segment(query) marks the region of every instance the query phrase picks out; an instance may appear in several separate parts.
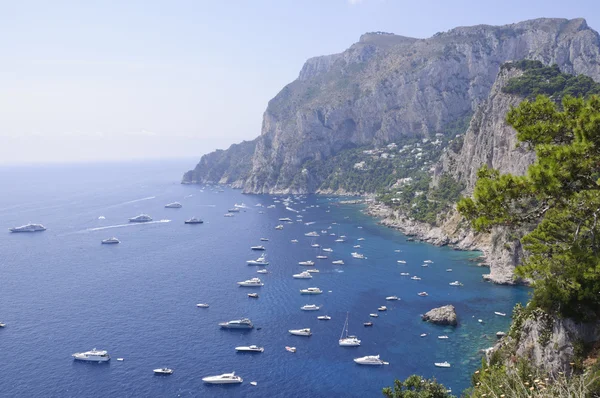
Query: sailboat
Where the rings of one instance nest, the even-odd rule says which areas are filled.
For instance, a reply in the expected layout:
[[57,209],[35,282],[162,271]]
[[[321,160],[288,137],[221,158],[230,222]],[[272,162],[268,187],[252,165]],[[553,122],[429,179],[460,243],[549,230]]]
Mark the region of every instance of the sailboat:
[[361,341],[355,336],[349,336],[348,333],[348,314],[347,312],[347,317],[345,321],[344,325],[339,341],[339,345],[345,347],[355,347],[360,346]]

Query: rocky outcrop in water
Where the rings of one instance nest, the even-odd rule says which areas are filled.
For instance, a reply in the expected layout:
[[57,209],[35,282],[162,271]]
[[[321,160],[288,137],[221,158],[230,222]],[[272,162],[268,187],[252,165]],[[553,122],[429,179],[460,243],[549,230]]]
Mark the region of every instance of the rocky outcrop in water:
[[442,307],[432,309],[422,316],[422,320],[435,324],[442,325],[447,325],[456,326],[458,322],[457,321],[457,317],[454,306],[450,305],[447,305]]

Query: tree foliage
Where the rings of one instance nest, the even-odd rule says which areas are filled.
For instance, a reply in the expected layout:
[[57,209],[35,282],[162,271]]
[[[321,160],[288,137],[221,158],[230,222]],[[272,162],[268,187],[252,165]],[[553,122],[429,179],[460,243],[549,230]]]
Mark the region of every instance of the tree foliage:
[[560,108],[547,97],[540,96],[533,102],[525,101],[508,113],[507,120],[518,132],[517,138],[521,144],[535,150],[537,161],[530,166],[525,176],[515,176],[484,167],[479,170],[473,198],[463,198],[458,205],[458,210],[469,219],[476,230],[483,231],[497,225],[513,227],[526,225],[534,230],[521,239],[528,254],[522,265],[517,268],[517,275],[533,280],[532,304],[549,312],[583,319],[596,319],[600,313],[600,207],[600,98],[593,96],[588,99],[565,97]]
[[406,380],[402,381],[396,379],[393,387],[387,387],[383,389],[383,395],[388,398],[454,398],[442,384],[438,383],[435,379],[429,380],[417,375],[411,375]]

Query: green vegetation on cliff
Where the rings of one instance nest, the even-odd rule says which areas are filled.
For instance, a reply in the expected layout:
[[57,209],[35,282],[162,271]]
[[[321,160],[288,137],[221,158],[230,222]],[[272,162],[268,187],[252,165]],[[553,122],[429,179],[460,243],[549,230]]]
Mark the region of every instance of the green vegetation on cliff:
[[434,379],[431,380],[425,379],[417,375],[411,375],[406,380],[402,381],[396,379],[393,387],[387,387],[383,389],[383,395],[387,398],[453,398],[454,396],[449,393],[446,387],[438,382]]

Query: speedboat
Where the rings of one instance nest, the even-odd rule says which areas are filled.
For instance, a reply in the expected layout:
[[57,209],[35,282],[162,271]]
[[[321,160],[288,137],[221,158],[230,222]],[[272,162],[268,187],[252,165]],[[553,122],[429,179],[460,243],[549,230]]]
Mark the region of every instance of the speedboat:
[[110,360],[110,356],[107,351],[103,350],[98,350],[95,348],[90,351],[78,353],[73,354],[72,356],[75,360],[95,362],[106,362]]
[[189,219],[184,221],[185,224],[202,224],[203,222],[204,221],[195,217],[193,217]]
[[182,205],[178,202],[172,202],[174,203],[170,203],[166,205],[165,204],[165,208],[182,208]]
[[389,363],[382,360],[381,360],[379,355],[375,355],[377,356],[367,356],[359,358],[354,358],[354,362],[360,365],[388,365]]
[[389,296],[385,298],[387,299],[385,300],[392,301],[398,300],[400,299],[396,296]]
[[423,333],[419,336],[422,337],[426,337],[427,335],[427,333]]
[[338,265],[344,265],[344,261],[342,260],[336,260],[331,262],[333,263],[331,264]]
[[308,304],[301,307],[301,310],[306,311],[316,311],[320,309],[320,307],[316,305],[313,304],[309,305]]
[[260,352],[260,353],[264,352],[264,347],[259,347],[255,345],[251,345],[249,346],[243,346],[235,347],[235,350],[239,352]]
[[426,292],[419,292],[418,295],[422,297],[428,296],[428,293]]
[[129,222],[137,222],[141,223],[144,222],[148,222],[152,221],[152,219],[149,215],[145,214],[140,214],[140,215],[130,218],[129,217]]
[[321,316],[318,316],[317,319],[320,320],[331,320],[331,316],[325,315]]
[[47,229],[41,224],[33,224],[29,224],[12,228],[9,229],[10,232],[33,232],[44,231]]
[[306,271],[304,271],[298,274],[294,274],[293,277],[293,278],[298,279],[309,279],[313,278],[311,274]]
[[266,248],[264,246],[260,245],[258,246],[253,246],[252,245],[251,250],[262,251],[266,250]]
[[312,273],[318,273],[321,272],[317,269],[309,269],[305,272]]
[[244,287],[259,287],[264,286],[264,283],[260,280],[261,279],[256,277],[241,282],[237,282],[238,285]]
[[387,311],[387,307],[385,306],[380,306],[378,309],[378,311]]
[[373,325],[373,323],[371,322],[367,322],[363,323],[363,326],[368,327],[374,326]]
[[219,323],[220,328],[233,329],[252,329],[253,325],[251,321],[246,318],[242,318],[244,319],[228,321],[228,322]]
[[277,230],[281,230],[285,227],[281,224],[278,225],[274,228]]
[[376,317],[380,316],[376,313],[372,313],[368,315],[371,317]]
[[259,297],[258,293],[249,293],[248,296],[250,298],[259,298]]
[[265,269],[260,269],[256,271],[258,272],[257,273],[263,274],[267,274],[269,272]]
[[254,260],[248,260],[247,263],[249,265],[268,265],[269,263],[266,259],[266,257],[263,253],[258,259]]
[[156,374],[163,375],[171,375],[174,371],[173,369],[167,368],[160,368],[159,369],[155,369],[152,371]]
[[322,250],[325,252],[333,252],[333,249],[329,248],[323,248]]
[[462,283],[458,281],[454,281],[454,282],[449,283],[449,285],[454,286],[463,286],[463,284]]
[[110,237],[112,238],[105,239],[100,242],[103,244],[117,244],[121,242],[115,237]]
[[305,329],[292,330],[288,330],[289,333],[293,335],[300,336],[305,336],[307,337],[312,335],[311,330],[310,328],[303,328]]
[[437,339],[448,339],[450,338],[446,335],[442,335],[437,337],[439,338]]
[[203,308],[209,308],[209,304],[204,303],[200,303],[196,305],[198,306],[196,307]]
[[311,287],[309,288],[300,290],[300,293],[304,295],[312,295],[321,294],[322,292],[322,290],[316,287]]
[[438,363],[434,363],[434,364],[436,367],[449,368],[451,367],[450,362],[449,364],[446,360],[445,362]]
[[421,280],[421,278],[417,276],[414,276],[410,278],[413,280]]
[[397,263],[404,264],[406,264],[406,261],[404,260],[397,260]]
[[498,312],[494,312],[495,315],[502,316],[506,316],[506,313]]
[[353,258],[359,259],[363,259],[365,258],[364,255],[356,252],[351,253],[351,255]]
[[299,265],[308,266],[313,266],[315,265],[314,261],[308,260],[306,261],[302,261],[298,263]]
[[285,349],[289,352],[295,353],[296,351],[296,347],[294,347],[286,346]]
[[349,335],[348,324],[348,312],[347,314],[347,318],[346,319],[340,336],[339,343],[340,346],[349,347],[355,347],[360,346],[361,340],[360,340],[355,336],[351,336]]
[[240,376],[236,376],[234,372],[228,373],[220,375],[214,376],[210,376],[202,378],[202,381],[208,384],[239,384],[243,382],[243,380]]

